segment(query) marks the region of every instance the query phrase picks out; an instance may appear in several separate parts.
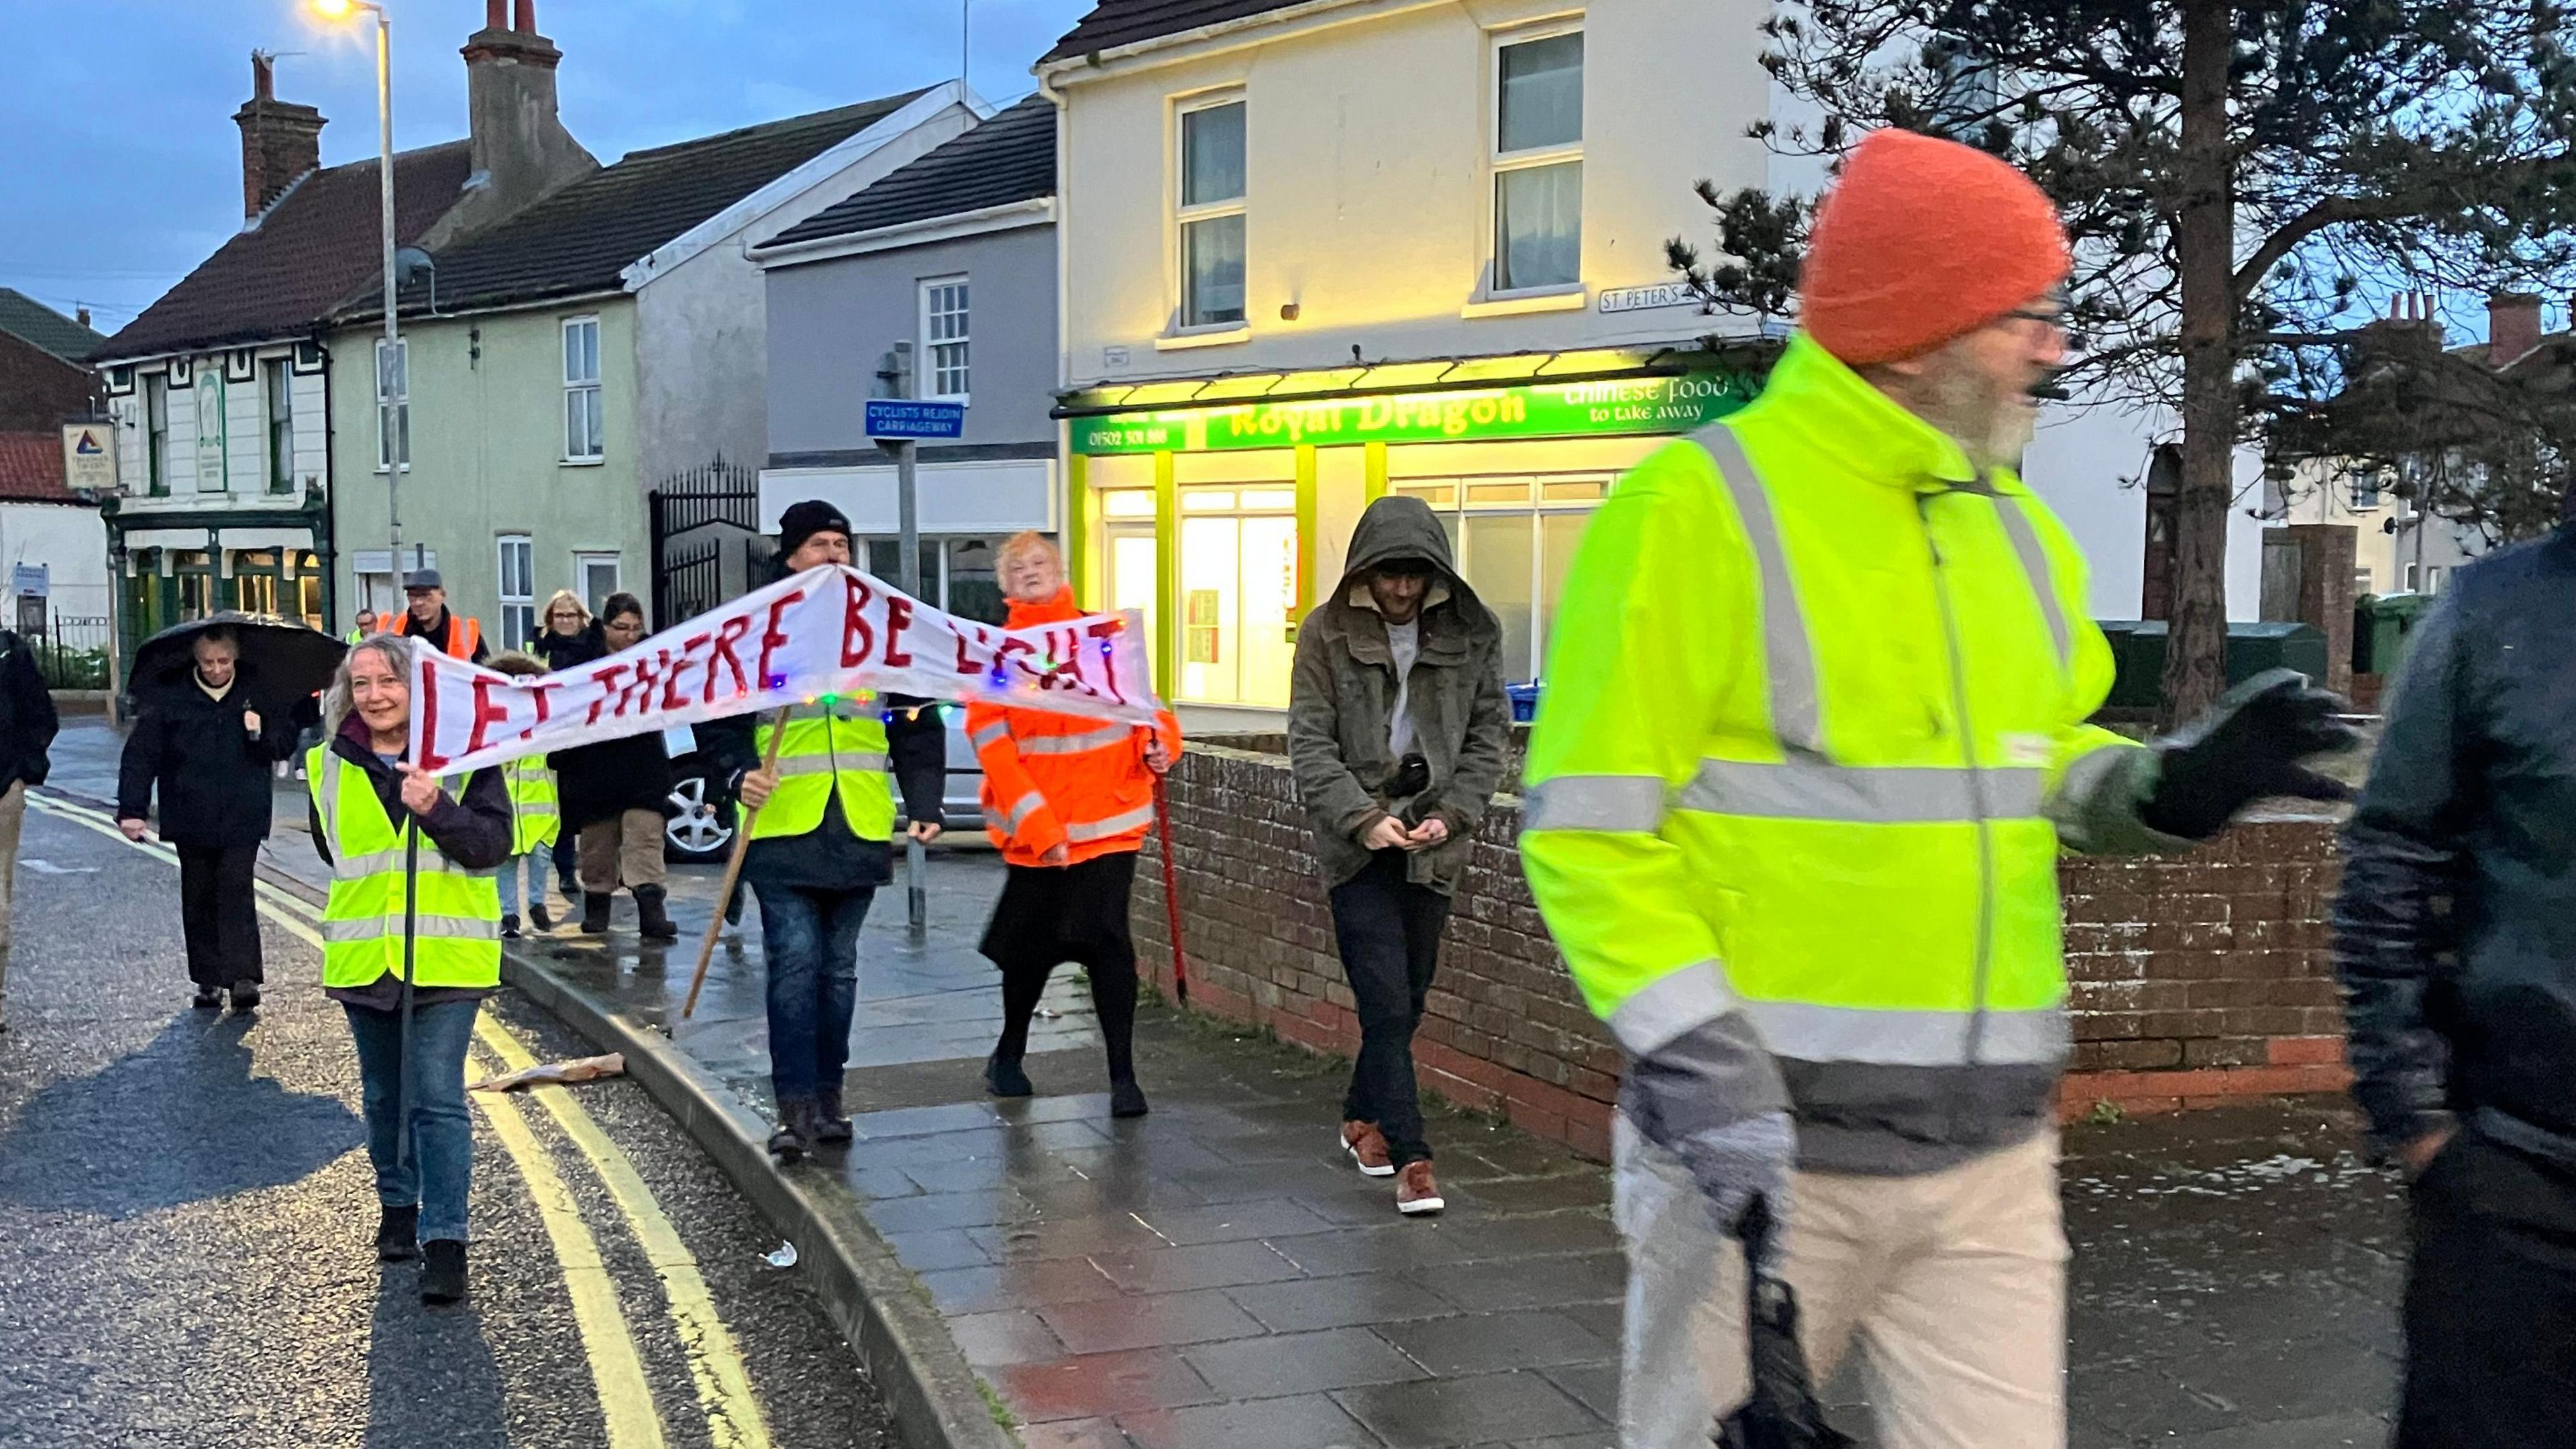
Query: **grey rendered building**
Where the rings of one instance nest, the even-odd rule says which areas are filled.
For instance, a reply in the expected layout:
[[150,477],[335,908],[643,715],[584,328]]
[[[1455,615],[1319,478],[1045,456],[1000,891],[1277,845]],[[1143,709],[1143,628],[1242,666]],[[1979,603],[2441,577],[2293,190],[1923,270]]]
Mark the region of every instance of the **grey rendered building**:
[[993,577],[993,549],[1012,532],[1059,529],[1058,427],[1049,414],[1057,381],[1058,321],[1055,250],[1055,110],[1042,96],[1031,96],[786,232],[752,253],[765,272],[768,319],[768,457],[760,478],[762,528],[774,528],[781,510],[802,498],[823,498],[842,508],[863,538],[863,563],[882,577],[897,577],[897,504],[893,461],[864,434],[863,402],[884,390],[876,374],[895,342],[912,343],[918,395],[968,402],[963,438],[919,448],[918,500],[925,597],[953,612],[998,622],[1002,605]]

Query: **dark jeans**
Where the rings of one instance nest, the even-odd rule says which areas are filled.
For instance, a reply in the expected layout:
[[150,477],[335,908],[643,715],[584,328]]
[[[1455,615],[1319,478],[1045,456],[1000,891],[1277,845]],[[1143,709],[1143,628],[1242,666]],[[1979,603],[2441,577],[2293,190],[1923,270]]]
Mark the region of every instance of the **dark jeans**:
[[1374,1122],[1386,1138],[1394,1165],[1430,1159],[1418,1099],[1411,1045],[1435,973],[1439,943],[1451,905],[1449,897],[1406,880],[1406,851],[1379,850],[1360,874],[1329,892],[1337,945],[1356,1003],[1363,1039],[1342,1113],[1345,1120]]
[[382,1206],[420,1206],[419,1239],[466,1241],[473,1142],[464,1086],[465,1059],[480,1001],[469,999],[415,1006],[412,1026],[410,1104],[412,1149],[409,1161],[398,1158],[397,1100],[403,1064],[400,1012],[344,1005],[359,1057],[368,1148]]
[[2405,1385],[2396,1449],[2483,1449],[2568,1442],[2576,1419],[2576,1170],[2517,1153],[2469,1132],[2445,1149],[2412,1190],[2414,1256],[2403,1312],[2406,1346]]
[[232,846],[175,846],[179,866],[182,922],[190,980],[200,986],[228,988],[238,981],[263,982],[262,943],[257,924],[254,871],[258,848],[255,844]]
[[761,913],[761,928],[768,975],[766,1000],[774,1095],[782,1103],[840,1091],[849,1050],[856,989],[856,944],[876,889],[830,890],[780,885],[757,879],[751,882]]
[[582,896],[577,878],[578,830],[565,828],[560,830],[550,854],[561,892],[569,901],[578,904]]

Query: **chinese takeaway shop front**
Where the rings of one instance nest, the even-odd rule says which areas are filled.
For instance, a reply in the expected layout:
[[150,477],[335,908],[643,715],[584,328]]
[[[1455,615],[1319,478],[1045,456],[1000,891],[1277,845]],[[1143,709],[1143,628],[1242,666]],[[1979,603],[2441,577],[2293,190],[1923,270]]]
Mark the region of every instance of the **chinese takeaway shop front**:
[[1077,589],[1088,607],[1142,611],[1152,632],[1159,688],[1175,702],[1271,711],[1286,706],[1297,621],[1336,581],[1361,510],[1387,492],[1419,496],[1441,515],[1465,578],[1503,620],[1506,680],[1536,682],[1555,599],[1584,524],[1618,475],[1673,437],[1690,433],[1749,401],[1759,380],[1741,360],[1699,350],[1595,350],[1094,386],[1066,394],[1057,412],[1069,427],[1067,542]]

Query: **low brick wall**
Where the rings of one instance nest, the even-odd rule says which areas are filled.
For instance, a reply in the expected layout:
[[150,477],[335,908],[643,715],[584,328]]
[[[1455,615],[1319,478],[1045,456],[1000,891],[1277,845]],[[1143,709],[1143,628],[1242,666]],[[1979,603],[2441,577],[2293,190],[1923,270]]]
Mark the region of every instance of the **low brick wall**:
[[[2341,1090],[2340,1018],[2322,924],[2336,869],[2330,821],[2282,818],[2248,825],[2189,857],[2125,861],[2069,860],[2063,874],[2076,1057],[2060,1106],[2071,1117],[2106,1101],[2129,1111],[2173,1110],[2241,1096]],[[1193,1010],[1266,1028],[1311,1050],[1355,1053],[1360,1032],[1333,943],[1330,916],[1284,759],[1267,753],[1193,744],[1168,781]],[[1516,803],[1506,799],[1487,816],[1455,907],[1415,1054],[1424,1088],[1471,1109],[1505,1112],[1516,1124],[1597,1157],[1608,1156],[1608,1120],[1620,1063],[1616,1047],[1576,994],[1518,869]],[[1172,979],[1159,840],[1148,840],[1132,917],[1142,966],[1169,993]]]

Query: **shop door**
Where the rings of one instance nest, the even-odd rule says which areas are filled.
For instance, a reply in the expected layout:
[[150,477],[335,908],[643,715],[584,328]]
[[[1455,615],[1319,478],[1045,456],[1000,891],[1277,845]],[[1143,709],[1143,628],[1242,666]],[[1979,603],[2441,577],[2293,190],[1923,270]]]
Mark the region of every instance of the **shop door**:
[[1181,533],[1181,665],[1177,696],[1196,702],[1277,708],[1286,705],[1293,657],[1296,589],[1296,535],[1294,517],[1185,517]]

